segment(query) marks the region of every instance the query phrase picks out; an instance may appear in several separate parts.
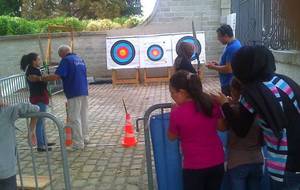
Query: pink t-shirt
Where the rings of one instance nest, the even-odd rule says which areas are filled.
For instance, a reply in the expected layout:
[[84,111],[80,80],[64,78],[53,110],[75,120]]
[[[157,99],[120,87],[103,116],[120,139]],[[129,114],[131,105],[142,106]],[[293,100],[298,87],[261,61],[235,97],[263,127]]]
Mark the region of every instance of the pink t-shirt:
[[222,116],[220,107],[215,105],[213,109],[213,116],[211,117],[206,116],[202,113],[196,111],[196,105],[193,101],[189,101],[179,106],[174,107],[171,112],[170,117],[170,132],[177,135],[180,141],[182,151],[183,155],[183,169],[202,169],[215,166],[224,163],[224,154],[222,144],[220,139],[217,133],[217,122]]

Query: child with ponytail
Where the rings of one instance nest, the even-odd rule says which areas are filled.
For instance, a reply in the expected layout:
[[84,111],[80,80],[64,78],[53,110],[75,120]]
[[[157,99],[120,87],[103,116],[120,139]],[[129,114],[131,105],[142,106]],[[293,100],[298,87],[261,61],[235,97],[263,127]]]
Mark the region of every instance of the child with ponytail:
[[185,190],[219,190],[220,188],[224,172],[224,154],[222,144],[217,133],[217,129],[222,126],[223,121],[220,108],[212,100],[209,95],[203,92],[200,78],[195,74],[184,71],[178,71],[170,78],[170,90],[171,96],[176,103],[176,105],[172,110],[170,116],[170,126],[168,135],[170,140],[179,139],[183,155],[183,182]]
[[[29,87],[30,95],[30,102],[35,105],[39,106],[41,112],[46,112],[47,110],[47,106],[49,103],[49,99],[47,87],[47,83],[43,81],[42,80],[42,74],[40,70],[41,61],[37,53],[30,53],[28,54],[23,56],[20,63],[20,69],[24,71],[27,78],[27,82]],[[49,143],[46,145],[45,131],[44,127],[45,123],[44,119],[37,119],[39,120],[32,119],[31,124],[31,134],[29,135],[33,145],[37,144],[37,151],[42,152],[46,151],[46,147],[50,146],[54,145],[54,143]],[[34,81],[28,80],[28,75],[36,75],[40,77],[40,81]],[[50,152],[51,148],[49,147],[48,149]],[[35,137],[36,135],[36,139],[35,141]]]

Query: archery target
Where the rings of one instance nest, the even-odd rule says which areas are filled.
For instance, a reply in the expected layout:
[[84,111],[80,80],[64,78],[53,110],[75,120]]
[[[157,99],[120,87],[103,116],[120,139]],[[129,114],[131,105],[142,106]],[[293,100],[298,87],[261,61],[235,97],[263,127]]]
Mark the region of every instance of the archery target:
[[205,36],[204,32],[196,32],[197,40],[195,40],[192,33],[186,33],[176,34],[172,36],[172,41],[173,55],[173,59],[174,61],[177,56],[177,55],[176,51],[180,42],[186,42],[191,43],[193,44],[195,48],[195,52],[193,56],[192,57],[192,64],[197,64],[196,57],[196,53],[200,53],[199,58],[201,64],[204,64],[206,60],[205,51]]
[[173,66],[172,65],[172,52],[171,37],[169,36],[146,36],[140,38],[140,67],[143,68],[167,67]]
[[120,65],[127,65],[130,63],[131,63],[135,56],[135,49],[131,42],[130,42],[126,40],[120,40],[116,42],[112,46],[110,54],[114,62],[115,62]]
[[164,55],[164,51],[160,45],[155,44],[153,45],[152,45],[148,48],[147,53],[148,58],[152,61],[159,61],[163,56]]
[[139,49],[138,38],[128,38],[120,39],[107,38],[106,42],[107,46],[107,68],[110,69],[117,69],[138,68],[139,66]]
[[196,39],[192,36],[185,36],[183,37],[179,40],[178,41],[176,45],[176,52],[178,52],[179,47],[180,43],[185,42],[192,44],[194,47],[194,55],[193,53],[191,60],[192,58],[192,61],[196,59],[197,58],[196,55],[200,55],[201,51],[201,45],[198,39]]

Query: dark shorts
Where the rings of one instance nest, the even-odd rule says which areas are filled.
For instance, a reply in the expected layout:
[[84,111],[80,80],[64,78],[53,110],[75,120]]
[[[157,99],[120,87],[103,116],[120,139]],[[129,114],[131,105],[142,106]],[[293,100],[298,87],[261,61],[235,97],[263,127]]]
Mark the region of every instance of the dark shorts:
[[0,190],[16,190],[17,188],[16,179],[16,175],[13,176],[5,179],[0,179]]
[[216,166],[204,169],[195,169],[197,170],[191,169],[183,169],[183,178],[184,190],[220,190],[221,185],[224,173],[224,164],[221,164]]

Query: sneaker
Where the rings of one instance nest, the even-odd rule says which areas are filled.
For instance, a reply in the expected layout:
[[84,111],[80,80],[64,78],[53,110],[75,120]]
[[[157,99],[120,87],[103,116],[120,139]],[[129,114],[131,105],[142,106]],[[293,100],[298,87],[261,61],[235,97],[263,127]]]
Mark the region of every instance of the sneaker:
[[81,145],[73,145],[72,148],[72,150],[84,150],[84,144],[83,146]]
[[56,143],[48,143],[47,146],[52,146],[56,145]]
[[90,143],[90,139],[89,138],[85,138],[84,141],[85,146],[86,145]]
[[[46,148],[37,148],[37,151],[40,152],[46,152],[47,150]],[[48,148],[48,151],[52,151],[52,149],[53,148],[49,147]]]

